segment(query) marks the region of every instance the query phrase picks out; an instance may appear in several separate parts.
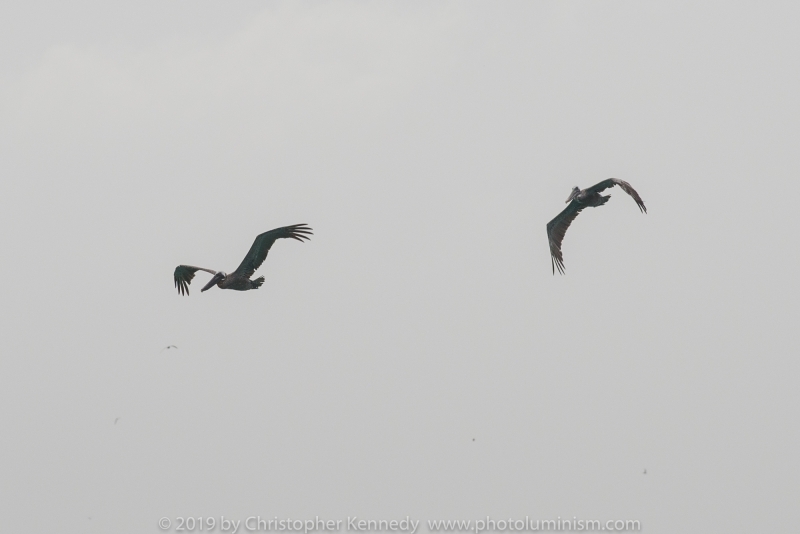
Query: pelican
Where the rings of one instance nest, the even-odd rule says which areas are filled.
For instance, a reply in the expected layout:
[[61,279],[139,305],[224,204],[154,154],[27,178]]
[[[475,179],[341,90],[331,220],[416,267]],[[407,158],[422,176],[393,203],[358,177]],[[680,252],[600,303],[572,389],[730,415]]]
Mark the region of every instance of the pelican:
[[614,178],[608,178],[591,187],[582,190],[575,186],[566,201],[569,205],[559,214],[547,224],[547,232],[551,256],[551,262],[554,275],[556,268],[561,274],[565,272],[561,247],[566,231],[572,222],[584,208],[602,206],[610,199],[610,195],[601,195],[600,192],[617,185],[634,199],[641,212],[646,214],[647,210],[644,203],[638,194],[628,182]]
[[174,272],[174,279],[175,285],[181,295],[189,295],[189,283],[194,278],[196,271],[201,270],[212,274],[212,279],[201,289],[201,293],[216,285],[222,289],[231,289],[239,291],[258,289],[264,282],[263,276],[251,281],[250,278],[254,272],[261,266],[274,242],[281,238],[291,238],[299,241],[308,240],[313,230],[305,224],[297,224],[271,230],[257,236],[253,244],[242,262],[236,270],[230,274],[205,268],[186,265],[179,265]]

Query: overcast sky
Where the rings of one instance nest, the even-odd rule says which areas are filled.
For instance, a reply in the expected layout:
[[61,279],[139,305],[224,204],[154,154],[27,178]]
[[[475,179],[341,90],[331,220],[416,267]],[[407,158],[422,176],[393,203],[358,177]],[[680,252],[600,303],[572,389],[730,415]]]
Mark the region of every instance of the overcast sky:
[[[158,519],[192,516],[397,519],[562,518],[640,520],[643,532],[783,532],[798,521],[800,429],[798,298],[800,159],[800,7],[794,2],[232,2],[143,0],[125,3],[80,0],[11,2],[0,4],[0,325],[0,526],[4,532],[117,533],[159,532]],[[259,291],[199,291],[211,275],[199,272],[187,298],[177,295],[171,273],[181,262],[232,272],[261,231],[306,222],[315,230],[311,242],[278,241],[258,273],[267,279]],[[583,211],[563,241],[566,276],[552,275],[545,229],[575,185],[586,187],[612,176],[631,182],[649,207],[646,215],[617,187],[604,207]]]

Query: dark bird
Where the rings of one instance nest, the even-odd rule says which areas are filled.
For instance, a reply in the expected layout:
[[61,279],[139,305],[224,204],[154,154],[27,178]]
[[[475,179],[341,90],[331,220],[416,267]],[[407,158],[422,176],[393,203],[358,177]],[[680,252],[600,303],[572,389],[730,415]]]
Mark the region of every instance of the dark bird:
[[177,349],[178,349],[178,347],[174,345],[169,345],[161,349],[162,353],[164,350]]
[[645,204],[629,183],[615,178],[610,178],[584,190],[574,187],[566,202],[570,204],[559,214],[547,224],[547,232],[551,256],[551,261],[554,275],[556,268],[561,274],[565,272],[561,247],[565,234],[571,223],[584,208],[602,206],[610,199],[610,195],[601,195],[600,192],[617,185],[634,199],[642,213],[647,213]]
[[299,241],[308,240],[308,235],[312,235],[312,229],[305,224],[297,224],[271,230],[257,236],[249,251],[240,265],[232,274],[226,274],[225,272],[187,265],[179,265],[174,272],[174,281],[179,293],[183,295],[189,295],[188,286],[198,270],[205,271],[213,275],[211,279],[201,290],[202,293],[215,285],[222,289],[230,289],[241,291],[260,288],[264,281],[263,275],[255,280],[249,280],[255,271],[261,266],[274,242],[281,238],[291,238]]
[[114,424],[115,425],[116,425],[118,421],[120,418],[121,417],[117,417],[116,419],[115,417]]

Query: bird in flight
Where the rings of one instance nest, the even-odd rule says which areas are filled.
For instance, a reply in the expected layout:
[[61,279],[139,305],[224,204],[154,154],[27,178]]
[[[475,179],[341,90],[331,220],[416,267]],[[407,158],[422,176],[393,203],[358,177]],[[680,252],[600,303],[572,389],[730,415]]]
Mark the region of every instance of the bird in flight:
[[120,418],[121,417],[116,417],[114,421],[114,425],[116,425],[118,421]]
[[591,187],[582,190],[575,186],[566,201],[569,205],[551,221],[547,225],[547,232],[551,256],[551,262],[554,274],[557,269],[561,274],[565,272],[561,247],[566,232],[572,222],[584,208],[602,206],[610,199],[610,195],[600,195],[601,192],[616,185],[632,197],[643,214],[647,212],[644,202],[628,182],[614,178],[608,178]]
[[230,274],[205,268],[186,265],[179,265],[174,272],[174,279],[175,285],[180,295],[189,295],[189,283],[194,278],[196,271],[200,270],[213,274],[212,279],[201,289],[201,293],[216,285],[222,289],[231,289],[239,291],[257,289],[264,283],[264,277],[262,276],[254,280],[249,280],[255,271],[261,266],[274,242],[281,238],[291,238],[299,241],[308,240],[313,230],[305,224],[297,224],[271,230],[257,236],[253,244],[244,259],[236,270]]

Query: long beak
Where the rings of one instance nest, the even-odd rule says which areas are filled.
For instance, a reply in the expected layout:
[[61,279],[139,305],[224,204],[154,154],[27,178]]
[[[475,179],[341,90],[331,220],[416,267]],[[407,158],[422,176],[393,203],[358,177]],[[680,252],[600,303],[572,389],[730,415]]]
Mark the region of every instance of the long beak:
[[573,191],[574,192],[571,192],[565,203],[568,203],[576,197],[577,192]]
[[223,277],[222,273],[216,273],[212,278],[201,290],[201,292],[203,292],[209,289],[215,285],[220,281],[221,281]]

